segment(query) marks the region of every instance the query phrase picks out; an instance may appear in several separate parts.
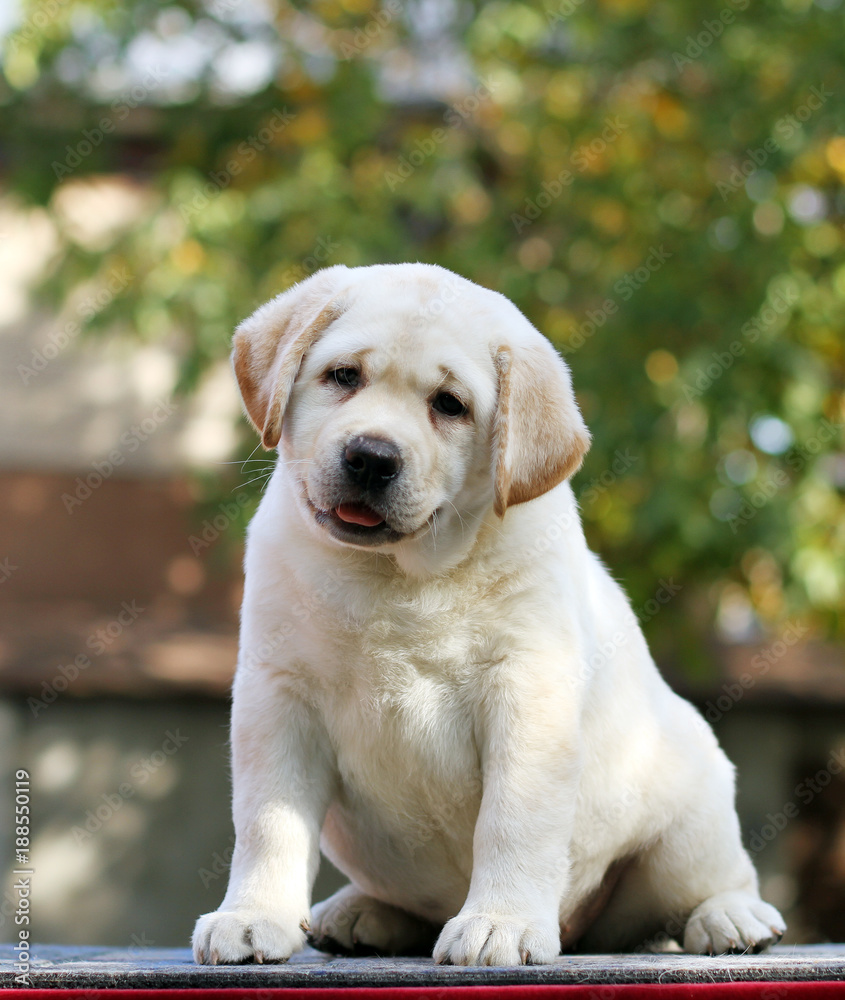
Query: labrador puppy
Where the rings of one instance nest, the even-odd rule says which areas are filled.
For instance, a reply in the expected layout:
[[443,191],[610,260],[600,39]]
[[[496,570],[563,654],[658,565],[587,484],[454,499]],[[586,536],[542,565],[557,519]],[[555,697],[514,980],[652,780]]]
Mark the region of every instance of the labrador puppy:
[[[508,300],[434,265],[326,268],[258,309],[235,333],[233,363],[248,417],[279,460],[248,533],[239,659],[232,708],[233,806],[236,840],[227,894],[218,911],[200,917],[192,939],[197,963],[282,962],[311,938],[325,948],[408,954],[432,948],[436,962],[466,965],[549,963],[565,948],[630,949],[662,931],[681,940],[686,951],[708,953],[758,950],[778,940],[786,928],[776,909],[762,901],[734,809],[734,772],[703,718],[660,677],[625,595],[586,545],[568,479],[578,468],[591,440],[574,398],[568,369],[549,343]],[[312,909],[310,897],[321,848],[351,883]]]

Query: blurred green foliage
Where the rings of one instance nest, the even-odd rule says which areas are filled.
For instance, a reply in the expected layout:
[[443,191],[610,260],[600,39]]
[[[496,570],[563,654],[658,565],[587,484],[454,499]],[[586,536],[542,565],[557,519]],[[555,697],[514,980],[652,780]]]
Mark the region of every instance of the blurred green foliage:
[[[595,444],[574,484],[590,539],[642,609],[665,580],[683,588],[646,626],[657,652],[695,677],[713,667],[706,646],[716,624],[725,638],[750,639],[800,619],[819,637],[845,632],[844,340],[845,18],[837,0],[722,0],[722,7],[700,0],[559,0],[550,4],[328,0],[294,6],[281,0],[219,0],[204,5],[40,0],[24,7],[21,24],[6,40],[2,91],[6,176],[22,198],[46,204],[59,221],[64,246],[48,291],[60,302],[81,279],[127,263],[134,281],[96,321],[142,341],[168,341],[181,358],[181,389],[190,393],[209,366],[226,354],[232,329],[254,307],[320,266],[415,260],[437,262],[511,297],[566,355]],[[93,244],[75,236],[58,211],[62,189],[101,173],[122,174],[153,192],[142,215]],[[223,497],[233,486],[224,475],[213,487]],[[244,425],[243,455],[256,444]]]

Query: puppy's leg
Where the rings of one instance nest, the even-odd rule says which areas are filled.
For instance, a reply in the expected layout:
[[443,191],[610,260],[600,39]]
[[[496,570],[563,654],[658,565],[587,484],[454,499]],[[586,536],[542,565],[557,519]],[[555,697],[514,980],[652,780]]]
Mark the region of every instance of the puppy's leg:
[[319,861],[319,834],[327,808],[331,770],[319,724],[305,705],[285,691],[276,689],[278,682],[254,668],[236,677],[232,716],[233,806],[236,840],[227,893],[218,911],[199,917],[193,936],[194,960],[206,964],[283,961],[303,946],[309,919],[311,889]]
[[400,909],[368,896],[354,885],[347,885],[330,897],[312,908],[311,932],[310,938],[316,948],[333,953],[375,953],[383,955],[429,955],[437,936],[436,927]]
[[512,666],[510,679],[492,676],[485,683],[487,700],[480,711],[476,729],[483,775],[483,795],[473,839],[473,868],[468,896],[459,914],[447,922],[433,951],[436,962],[463,965],[491,965],[542,964],[552,962],[560,952],[559,905],[569,880],[569,854],[580,765],[577,742],[576,710],[562,691],[551,691],[552,668],[533,678],[531,667],[517,666],[523,676],[514,679]]
[[679,939],[687,952],[714,953],[758,951],[778,941],[786,929],[778,910],[760,899],[756,873],[743,846],[733,800],[733,768],[720,752],[707,774],[690,783],[690,795],[678,815],[654,844],[643,853],[621,881],[609,905],[580,944],[587,950],[613,950],[634,947],[648,937],[661,935]]

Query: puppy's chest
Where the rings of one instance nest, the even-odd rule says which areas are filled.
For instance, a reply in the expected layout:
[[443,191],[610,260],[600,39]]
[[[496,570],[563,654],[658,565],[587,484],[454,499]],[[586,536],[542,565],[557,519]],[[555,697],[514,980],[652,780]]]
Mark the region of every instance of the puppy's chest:
[[347,791],[388,802],[401,799],[404,809],[429,808],[447,786],[463,785],[478,769],[475,720],[485,684],[485,673],[494,643],[486,618],[466,608],[444,607],[440,602],[412,603],[393,600],[371,610],[368,615],[336,625],[316,688],[319,709],[336,756],[339,774]]
[[501,603],[488,593],[449,584],[432,583],[424,587],[372,587],[337,593],[312,619],[309,639],[319,659],[312,664],[323,683],[354,687],[370,701],[395,703],[396,698],[408,697],[412,688],[423,698],[430,684],[447,684],[458,690],[474,686],[486,665],[498,659],[507,640],[507,623],[503,619]]
[[469,734],[484,672],[484,642],[470,630],[441,630],[431,626],[418,628],[373,619],[364,630],[341,630],[335,637],[334,654],[320,672],[319,698],[325,723],[341,744],[350,742],[356,734],[383,744],[451,743],[459,730],[464,736]]

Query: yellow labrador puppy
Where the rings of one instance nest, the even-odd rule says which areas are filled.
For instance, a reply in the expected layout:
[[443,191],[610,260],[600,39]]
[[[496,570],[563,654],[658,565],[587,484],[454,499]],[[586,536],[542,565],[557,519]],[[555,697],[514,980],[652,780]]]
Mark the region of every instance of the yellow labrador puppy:
[[[733,770],[701,716],[661,680],[624,593],[586,546],[568,481],[590,444],[564,362],[507,299],[433,265],[404,264],[323,270],[257,310],[235,333],[233,363],[247,412],[267,449],[280,449],[275,471],[249,530],[239,659],[232,712],[233,810],[237,837],[228,889],[220,910],[200,917],[192,941],[198,963],[284,961],[311,937],[325,947],[407,953],[430,947],[440,963],[503,965],[552,962],[563,948],[625,949],[668,927],[691,952],[759,950],[777,940],[786,928],[777,910],[760,900],[753,864],[742,847],[735,808]],[[312,909],[310,897],[321,847],[352,883]]]

